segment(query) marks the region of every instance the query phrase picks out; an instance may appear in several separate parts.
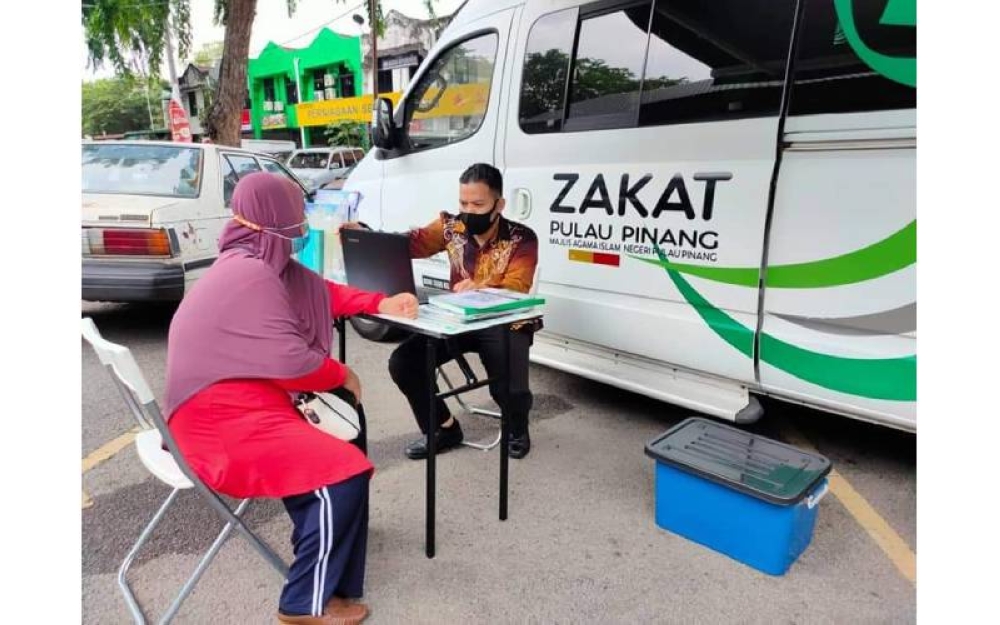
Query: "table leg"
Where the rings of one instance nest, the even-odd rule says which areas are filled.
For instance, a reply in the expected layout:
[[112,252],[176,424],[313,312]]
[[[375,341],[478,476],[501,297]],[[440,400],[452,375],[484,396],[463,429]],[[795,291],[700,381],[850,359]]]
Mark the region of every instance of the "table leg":
[[509,416],[508,412],[510,392],[510,370],[511,366],[510,335],[510,328],[505,326],[502,340],[504,357],[506,364],[506,370],[503,382],[506,400],[501,408],[500,472],[499,518],[502,522],[508,518],[508,469],[509,459],[508,455],[509,429]]
[[426,494],[426,528],[425,549],[426,557],[433,558],[435,554],[435,506],[436,484],[436,436],[438,428],[438,417],[436,413],[436,395],[435,391],[436,375],[436,340],[427,337],[426,370],[428,377],[429,400],[430,404],[427,440],[428,455],[427,459]]
[[340,363],[346,363],[346,328],[347,320],[344,318],[340,318],[337,328],[338,328],[339,357]]

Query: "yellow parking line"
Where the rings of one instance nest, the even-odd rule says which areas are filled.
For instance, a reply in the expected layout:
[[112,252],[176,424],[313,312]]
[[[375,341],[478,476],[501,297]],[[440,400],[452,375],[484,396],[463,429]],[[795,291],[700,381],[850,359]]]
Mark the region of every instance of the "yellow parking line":
[[106,443],[86,456],[82,462],[82,472],[85,473],[107,460],[132,443],[136,434],[139,430],[133,429]]
[[[862,495],[857,492],[846,479],[833,469],[828,477],[830,491],[841,503],[888,557],[904,577],[912,583],[916,583],[916,555],[905,541],[875,510]],[[815,447],[795,428],[786,421],[782,425],[782,432],[786,441],[796,446],[812,452],[816,451]]]

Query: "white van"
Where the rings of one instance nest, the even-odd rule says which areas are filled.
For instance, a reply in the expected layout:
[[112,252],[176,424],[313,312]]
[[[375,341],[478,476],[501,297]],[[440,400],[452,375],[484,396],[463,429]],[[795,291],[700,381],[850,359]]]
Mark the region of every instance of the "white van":
[[92,301],[133,302],[179,301],[218,256],[218,240],[226,223],[232,218],[230,201],[239,177],[262,170],[288,177],[302,188],[302,183],[273,158],[222,145],[141,141],[101,141],[82,144],[82,214],[81,218],[82,300]]
[[[906,430],[916,430],[916,234],[915,191],[916,119],[915,2],[875,0],[606,0],[468,0],[422,65],[394,115],[389,100],[379,101],[373,121],[376,148],[357,167],[344,188],[361,192],[360,220],[391,231],[429,223],[440,210],[457,211],[458,174],[474,161],[492,162],[504,173],[506,216],[531,226],[540,238],[541,295],[547,299],[545,330],[535,339],[532,361],[738,422],[751,422],[762,414],[755,395],[767,395]],[[418,285],[439,286],[448,280],[444,258],[414,262]]]

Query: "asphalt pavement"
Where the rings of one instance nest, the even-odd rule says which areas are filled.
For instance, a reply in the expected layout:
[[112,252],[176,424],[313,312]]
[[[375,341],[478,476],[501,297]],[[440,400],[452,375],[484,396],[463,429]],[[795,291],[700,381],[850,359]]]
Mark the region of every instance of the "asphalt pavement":
[[[387,376],[386,363],[393,346],[368,342],[349,330],[348,361],[361,377],[369,428],[369,451],[377,470],[372,484],[366,594],[373,623],[908,623],[915,622],[916,436],[776,402],[766,402],[767,416],[750,430],[814,447],[832,461],[837,472],[836,492],[822,500],[812,545],[784,577],[771,577],[657,527],[654,520],[654,462],[643,454],[645,443],[693,412],[533,364],[532,450],[527,459],[510,461],[510,519],[501,523],[497,517],[498,453],[463,448],[438,457],[437,556],[424,557],[424,463],[406,460],[402,449],[417,433],[405,401]],[[83,623],[127,623],[131,620],[116,582],[117,569],[127,551],[170,490],[146,473],[128,442],[134,424],[109,377],[86,344],[82,344],[83,569]],[[240,537],[232,537],[178,614],[176,623],[273,623],[282,581]],[[194,493],[183,493],[129,574],[140,599],[155,617],[162,613],[223,524]],[[131,348],[158,397],[163,397],[167,331],[172,307],[83,303],[83,314],[92,317],[106,337]],[[290,562],[290,524],[279,501],[255,503],[248,516],[251,526]],[[486,419],[459,415],[467,438],[490,438],[496,426]],[[490,405],[486,390],[471,395],[471,403]]]

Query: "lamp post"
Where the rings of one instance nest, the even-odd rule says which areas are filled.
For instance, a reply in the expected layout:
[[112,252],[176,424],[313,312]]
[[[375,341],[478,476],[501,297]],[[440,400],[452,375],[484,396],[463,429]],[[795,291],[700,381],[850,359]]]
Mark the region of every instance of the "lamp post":
[[[372,78],[373,106],[378,97],[378,63],[376,17],[376,0],[369,0],[369,17],[370,33],[372,52]],[[363,25],[364,18],[358,14],[354,14],[352,18],[359,26]]]
[[[301,85],[301,77],[299,65],[300,58],[294,56],[293,60],[293,64],[295,75],[297,95],[297,99],[300,104],[303,100],[303,96],[304,96]],[[298,108],[296,108],[296,118],[300,131],[300,140],[302,149],[306,147],[306,134],[304,125],[302,124],[302,120],[298,118]]]
[[172,91],[165,89],[161,89],[161,93],[160,97],[161,103],[161,109],[164,125],[168,130],[170,126],[169,117],[169,104],[172,97]]

